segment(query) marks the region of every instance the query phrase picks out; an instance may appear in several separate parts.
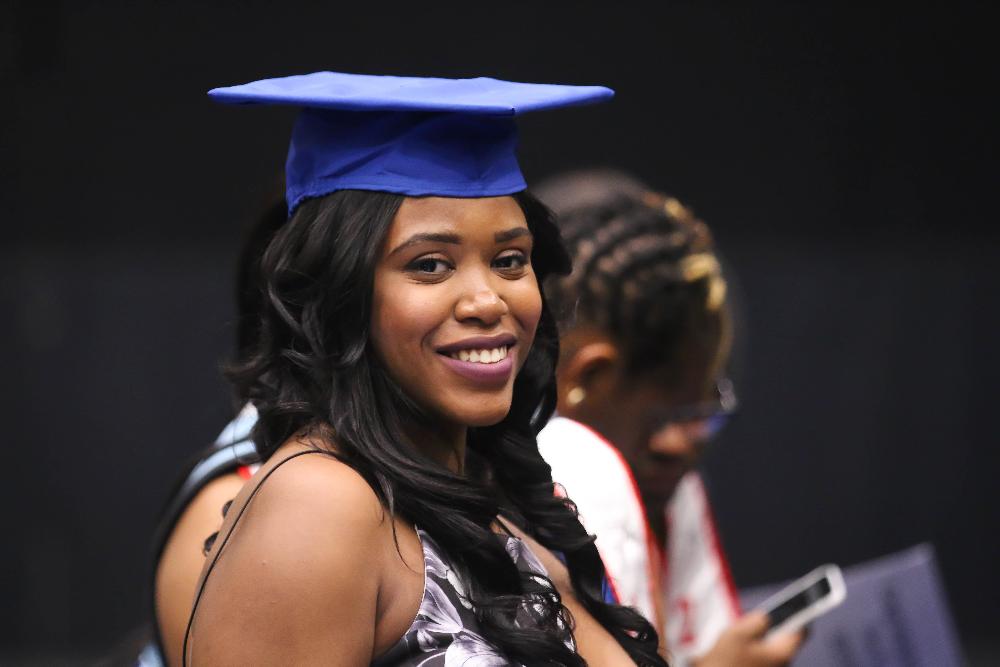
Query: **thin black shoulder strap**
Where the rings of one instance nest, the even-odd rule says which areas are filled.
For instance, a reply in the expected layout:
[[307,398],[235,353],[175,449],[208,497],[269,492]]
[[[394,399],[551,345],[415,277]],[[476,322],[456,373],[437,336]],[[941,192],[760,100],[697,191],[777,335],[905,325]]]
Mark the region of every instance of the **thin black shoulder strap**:
[[225,547],[244,513],[258,492],[267,480],[275,471],[286,463],[301,456],[315,453],[333,457],[333,453],[320,449],[311,449],[304,451],[298,452],[285,458],[268,470],[260,481],[250,494],[246,501],[240,509],[231,526],[216,552],[198,588],[185,633],[182,651],[182,667],[188,667],[188,649],[189,639],[197,609],[209,577],[217,563]]

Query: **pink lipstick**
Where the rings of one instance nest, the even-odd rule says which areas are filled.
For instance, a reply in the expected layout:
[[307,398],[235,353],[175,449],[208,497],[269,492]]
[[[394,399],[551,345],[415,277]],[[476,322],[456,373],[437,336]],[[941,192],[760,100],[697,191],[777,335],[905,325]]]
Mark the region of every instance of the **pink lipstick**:
[[507,382],[513,369],[513,357],[509,352],[507,357],[495,363],[482,363],[458,360],[444,354],[439,355],[444,363],[457,374],[471,381],[485,385],[500,386]]

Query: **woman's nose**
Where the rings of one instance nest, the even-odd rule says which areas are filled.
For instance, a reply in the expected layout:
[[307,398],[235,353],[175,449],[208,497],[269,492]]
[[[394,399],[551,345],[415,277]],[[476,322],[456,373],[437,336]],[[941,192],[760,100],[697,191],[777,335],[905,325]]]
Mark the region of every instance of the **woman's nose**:
[[461,298],[456,305],[455,317],[461,321],[468,320],[477,320],[487,325],[496,323],[501,318],[509,312],[507,304],[494,289],[486,286],[481,286]]
[[707,420],[694,420],[690,421],[669,423],[657,431],[649,439],[649,449],[656,454],[684,459],[694,463],[699,455],[702,443],[706,440],[708,427]]

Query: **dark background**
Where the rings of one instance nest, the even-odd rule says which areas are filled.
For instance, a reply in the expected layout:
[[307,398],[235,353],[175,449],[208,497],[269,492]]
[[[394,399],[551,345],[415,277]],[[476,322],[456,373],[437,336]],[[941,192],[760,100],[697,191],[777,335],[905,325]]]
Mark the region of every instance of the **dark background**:
[[974,661],[996,646],[999,508],[996,480],[997,317],[996,116],[985,107],[995,82],[994,30],[980,7],[954,2],[935,11],[755,3],[754,8],[665,2],[656,10],[621,3],[512,5],[499,3],[395,7],[377,3],[68,3],[0,3],[0,358],[5,465],[0,563],[0,663],[52,662],[100,655],[144,619],[148,543],[155,517],[179,465],[227,422],[232,406],[217,366],[232,347],[233,274],[239,241],[281,169],[292,113],[284,109],[216,107],[203,94],[211,87],[321,69],[394,74],[487,75],[518,80],[610,85],[619,96],[609,105],[528,116],[522,124],[522,164],[530,182],[567,167],[622,166],[687,202],[711,225],[740,282],[746,321],[739,389],[745,409],[706,462],[718,516],[739,586],[792,577],[824,561],[850,564],[927,540],[935,545],[964,644]]

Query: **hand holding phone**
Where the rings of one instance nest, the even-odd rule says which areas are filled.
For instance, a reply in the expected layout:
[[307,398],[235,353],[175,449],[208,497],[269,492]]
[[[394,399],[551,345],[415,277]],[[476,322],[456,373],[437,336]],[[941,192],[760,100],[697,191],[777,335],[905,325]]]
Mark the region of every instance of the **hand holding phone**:
[[722,633],[707,653],[692,661],[692,667],[787,667],[801,647],[804,637],[802,633],[793,632],[765,638],[770,625],[767,615],[759,610],[753,610],[739,618]]
[[814,619],[838,606],[846,598],[846,590],[840,568],[831,564],[819,567],[784,588],[763,602],[756,608],[767,614],[771,622],[767,635],[788,632],[793,632],[803,627]]

